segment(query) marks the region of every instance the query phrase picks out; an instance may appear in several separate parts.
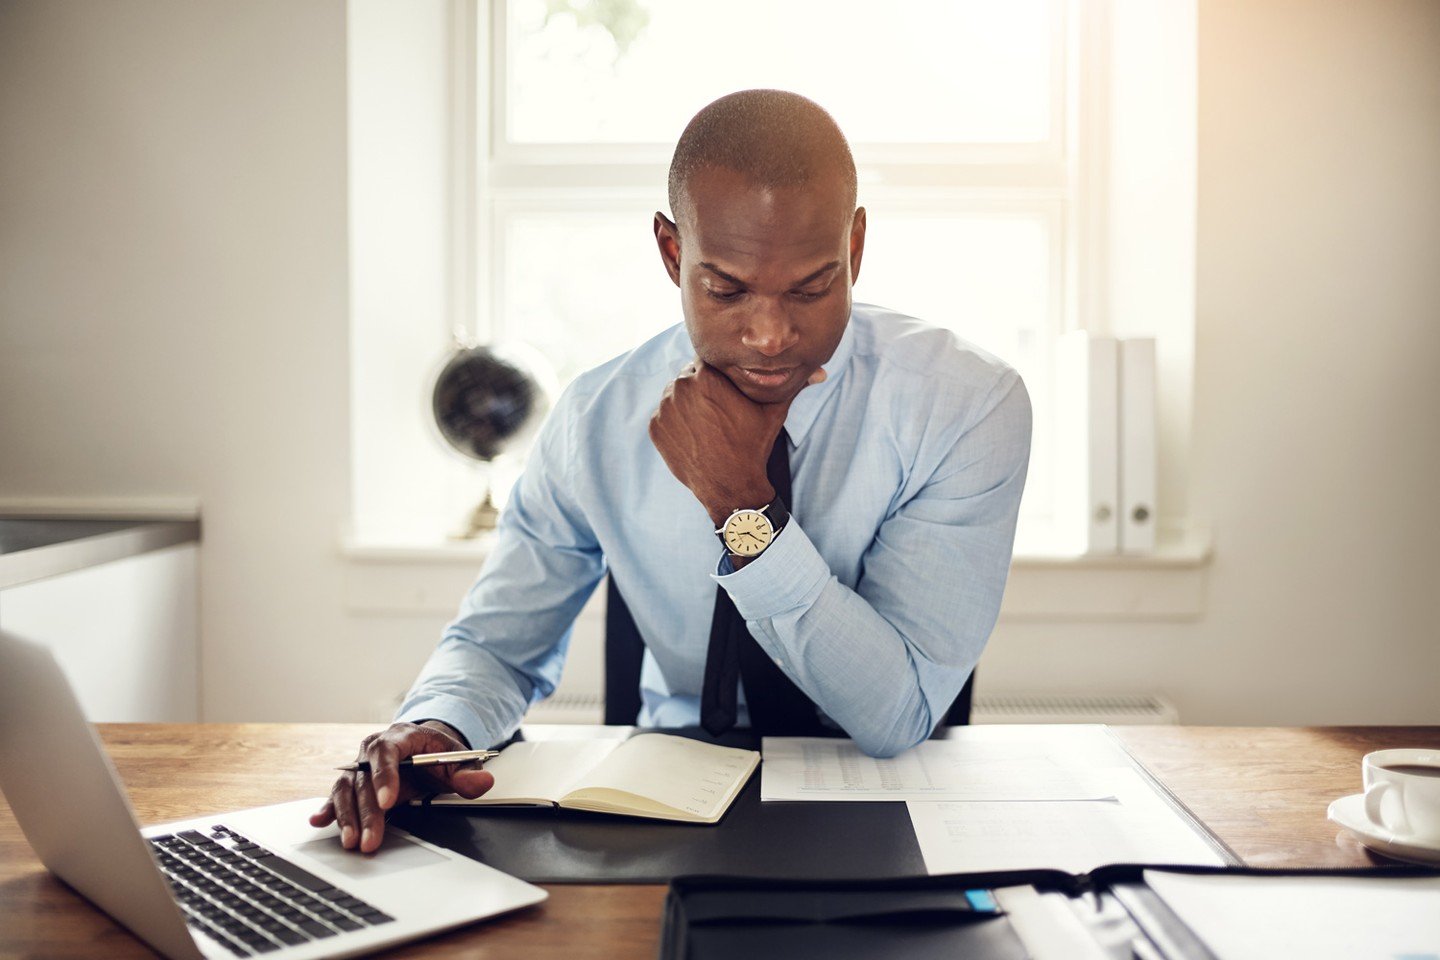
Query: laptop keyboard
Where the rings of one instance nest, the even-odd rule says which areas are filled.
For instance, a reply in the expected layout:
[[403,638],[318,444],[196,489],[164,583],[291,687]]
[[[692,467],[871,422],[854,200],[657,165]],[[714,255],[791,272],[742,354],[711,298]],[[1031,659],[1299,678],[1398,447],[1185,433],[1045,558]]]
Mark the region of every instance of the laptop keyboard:
[[193,830],[150,838],[151,846],[189,925],[201,930],[238,956],[250,956],[391,922],[394,918],[223,826],[215,825],[208,834]]

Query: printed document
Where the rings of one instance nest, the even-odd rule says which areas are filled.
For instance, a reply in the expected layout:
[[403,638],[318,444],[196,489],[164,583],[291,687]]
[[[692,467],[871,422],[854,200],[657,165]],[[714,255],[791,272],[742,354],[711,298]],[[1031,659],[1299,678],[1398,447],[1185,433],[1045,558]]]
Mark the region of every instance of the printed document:
[[952,739],[926,741],[896,757],[881,759],[869,758],[848,739],[818,738],[763,738],[762,801],[886,801],[919,800],[984,801],[1073,801],[1112,798],[1104,785],[1084,781],[1075,774],[1085,766],[1051,740],[1038,735],[1020,737],[988,735],[994,727],[954,731],[966,735]]
[[1225,862],[1220,853],[1134,770],[1117,767],[1080,776],[1092,784],[1091,793],[1104,793],[1116,799],[1101,801],[1008,803],[988,802],[909,802],[907,806],[928,874],[1017,869],[1055,869],[1080,874],[1106,864],[1131,862],[1222,866]]
[[1362,957],[1393,958],[1426,958],[1436,956],[1440,938],[1440,877],[1259,877],[1224,875],[1194,876],[1146,870],[1145,882],[1221,960],[1257,960],[1278,957],[1304,957],[1308,960],[1350,960]]

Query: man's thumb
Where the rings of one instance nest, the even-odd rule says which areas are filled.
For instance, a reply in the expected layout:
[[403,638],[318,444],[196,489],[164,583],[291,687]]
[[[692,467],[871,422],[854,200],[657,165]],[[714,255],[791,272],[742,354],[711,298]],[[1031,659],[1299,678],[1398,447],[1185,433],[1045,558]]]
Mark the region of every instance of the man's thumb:
[[454,772],[450,777],[450,787],[454,792],[467,799],[473,799],[480,796],[490,789],[494,783],[494,778],[492,774],[483,770],[463,770]]

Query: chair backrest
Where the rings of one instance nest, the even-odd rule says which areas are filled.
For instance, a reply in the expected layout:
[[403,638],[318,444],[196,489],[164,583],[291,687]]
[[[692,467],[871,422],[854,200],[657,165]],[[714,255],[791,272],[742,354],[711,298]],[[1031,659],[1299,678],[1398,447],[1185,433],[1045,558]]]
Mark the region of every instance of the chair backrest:
[[608,587],[606,614],[606,633],[604,657],[604,722],[608,725],[634,725],[639,714],[641,705],[639,690],[641,669],[645,647],[628,606],[619,592],[612,578],[607,577]]
[[965,726],[970,724],[972,708],[974,683],[976,670],[972,670],[971,674],[947,712],[945,717],[937,727],[937,732],[948,726]]
[[[644,651],[644,643],[628,607],[611,577],[607,579],[606,636],[604,658],[604,685],[605,695],[604,722],[608,725],[633,725],[641,708],[639,684]],[[972,707],[974,676],[973,672],[937,728],[969,725]]]

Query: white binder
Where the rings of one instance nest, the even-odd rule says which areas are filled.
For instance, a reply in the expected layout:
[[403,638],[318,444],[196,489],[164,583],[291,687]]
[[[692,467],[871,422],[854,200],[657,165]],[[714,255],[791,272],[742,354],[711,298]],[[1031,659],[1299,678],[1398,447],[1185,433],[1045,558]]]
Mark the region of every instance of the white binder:
[[1120,498],[1119,549],[1122,554],[1147,554],[1155,551],[1157,518],[1156,501],[1157,446],[1156,425],[1156,342],[1154,338],[1133,338],[1120,341],[1119,352],[1120,413],[1119,446],[1120,463],[1119,480]]
[[1093,336],[1082,330],[1060,336],[1056,355],[1057,417],[1056,446],[1055,525],[1059,550],[1077,554],[1114,554],[1119,548],[1118,521],[1119,412],[1118,407],[1118,343],[1116,338]]

